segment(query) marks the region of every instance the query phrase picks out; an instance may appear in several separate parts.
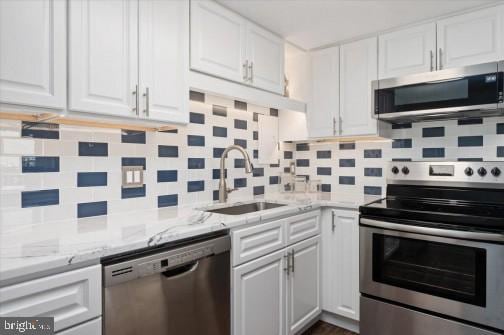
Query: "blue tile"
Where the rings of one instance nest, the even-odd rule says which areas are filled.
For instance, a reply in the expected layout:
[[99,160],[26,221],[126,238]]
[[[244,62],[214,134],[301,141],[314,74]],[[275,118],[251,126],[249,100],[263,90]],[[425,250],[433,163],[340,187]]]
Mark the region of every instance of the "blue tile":
[[108,156],[108,143],[90,142],[79,142],[78,144],[79,152],[79,156]]
[[188,146],[205,146],[205,138],[204,136],[194,135],[188,135],[187,138],[187,142]]
[[293,159],[293,152],[291,151],[284,151],[284,159]]
[[178,129],[170,129],[166,130],[159,130],[159,132],[164,133],[172,133],[176,134],[178,133]]
[[339,184],[346,185],[355,185],[355,177],[353,176],[340,176],[339,179]]
[[483,158],[459,158],[456,160],[460,161],[465,162],[482,162],[483,160]]
[[469,118],[467,119],[461,119],[457,121],[458,125],[468,125],[481,124],[483,123],[483,119],[481,118]]
[[296,166],[299,167],[308,167],[310,166],[310,162],[309,159],[297,159],[296,162]]
[[195,91],[190,91],[190,96],[189,96],[191,101],[203,102],[204,104],[205,100],[205,95],[206,94]]
[[77,186],[80,187],[107,186],[107,172],[79,172],[77,175]]
[[381,158],[382,156],[382,150],[380,149],[365,149],[364,152],[364,158]]
[[245,120],[235,119],[234,122],[234,128],[237,129],[242,129],[246,130],[247,128],[247,121]]
[[227,107],[217,105],[213,105],[212,107],[212,111],[213,115],[225,117],[227,116]]
[[188,158],[188,169],[204,169],[205,167],[205,159],[203,158]]
[[254,149],[253,152],[253,157],[254,159],[258,159],[259,158],[259,154],[258,150]]
[[445,157],[445,148],[423,148],[423,158],[441,158]]
[[272,168],[276,168],[280,167],[279,163],[275,164],[270,164],[269,166]]
[[161,157],[179,157],[179,155],[178,146],[158,145],[158,156]]
[[201,113],[190,112],[190,117],[189,119],[190,123],[199,124],[205,124],[205,115]]
[[355,159],[339,159],[339,167],[355,167]]
[[278,109],[272,108],[270,108],[270,116],[277,117],[279,116],[279,113]]
[[129,188],[121,188],[121,198],[124,199],[141,197],[145,197],[146,193],[146,185],[141,186],[143,187]]
[[263,177],[264,175],[264,168],[253,168],[253,177]]
[[346,142],[342,143],[339,143],[339,150],[354,150],[355,148],[355,142]]
[[256,122],[258,121],[258,116],[259,114],[254,112],[253,115],[253,121]]
[[245,160],[240,158],[236,158],[238,159],[234,159],[234,168],[244,168],[245,166]]
[[382,168],[365,168],[364,171],[364,175],[370,177],[382,177]]
[[97,202],[81,203],[77,204],[77,217],[80,218],[91,217],[95,216],[106,215],[108,211],[108,208],[107,201],[101,201]]
[[392,148],[412,148],[412,139],[394,139],[392,143]]
[[157,181],[158,183],[163,182],[176,182],[178,179],[178,171],[176,170],[158,170],[157,173]]
[[205,184],[203,180],[199,180],[201,181],[188,181],[187,184],[187,192],[195,192],[204,191],[205,186],[204,186]]
[[393,158],[392,161],[395,162],[409,162],[413,160],[410,158]]
[[458,139],[458,146],[461,147],[479,147],[483,146],[483,136],[459,136]]
[[317,152],[317,159],[330,159],[332,157],[332,153],[331,150],[320,150],[318,151]]
[[321,184],[321,192],[331,192],[331,184]]
[[445,128],[443,127],[427,127],[422,129],[422,137],[426,138],[429,137],[444,137],[445,135]]
[[500,123],[496,125],[496,133],[499,134],[504,134],[504,123]]
[[332,169],[329,167],[317,167],[317,175],[325,175],[330,176],[332,173]]
[[227,128],[223,127],[213,126],[213,136],[218,137],[227,137]]
[[59,139],[60,135],[59,130],[59,125],[57,124],[44,123],[30,122],[23,121],[22,124],[21,136],[24,137],[34,138],[49,139]]
[[253,189],[253,193],[254,197],[256,195],[263,195],[265,192],[265,187],[263,186],[254,186]]
[[408,129],[412,128],[412,124],[410,123],[401,123],[399,124],[392,124],[392,129]]
[[146,170],[146,158],[140,157],[123,157],[122,160],[122,166],[143,166],[143,170]]
[[504,146],[498,146],[497,149],[497,157],[504,157]]
[[243,139],[235,139],[234,142],[235,145],[238,145],[246,149],[247,147],[247,140]]
[[279,184],[279,176],[270,176],[269,179],[269,184],[272,185]]
[[247,103],[245,102],[235,100],[234,103],[234,108],[239,110],[243,110],[246,111],[247,109]]
[[213,148],[213,158],[221,158],[223,153],[225,149],[226,148]]
[[145,131],[141,131],[127,130],[123,129],[122,131],[121,129],[121,142],[124,143],[132,143],[145,144],[146,142],[146,135]]
[[60,172],[60,157],[38,156],[24,156],[21,158],[22,164],[22,173],[31,173],[52,172]]
[[253,131],[253,140],[258,140],[258,133],[259,135],[258,131]]
[[215,201],[219,200],[219,192],[218,190],[214,190],[213,193],[213,200]]
[[[212,177],[215,181],[216,180],[220,179],[220,169],[213,169],[212,172]],[[226,168],[224,172],[225,178],[227,178],[227,170]]]
[[369,195],[382,195],[382,189],[381,187],[373,186],[364,186],[364,194]]
[[173,194],[169,195],[164,195],[158,196],[158,208],[166,207],[177,206],[178,204],[178,194]]
[[284,167],[284,173],[291,173],[291,171],[290,167]]
[[297,144],[296,145],[296,151],[309,151],[310,149],[310,147],[308,143],[299,143]]
[[28,191],[21,192],[21,204],[22,208],[38,207],[40,206],[59,205],[59,189],[48,189],[50,190]]
[[234,181],[234,188],[242,188],[247,187],[247,179],[245,178],[235,178]]

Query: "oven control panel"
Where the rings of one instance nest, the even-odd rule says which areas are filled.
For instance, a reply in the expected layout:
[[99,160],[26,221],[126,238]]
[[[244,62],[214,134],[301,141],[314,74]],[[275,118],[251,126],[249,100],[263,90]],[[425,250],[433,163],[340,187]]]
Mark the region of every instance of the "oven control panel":
[[406,183],[417,182],[422,183],[449,182],[470,184],[471,183],[476,183],[493,184],[493,187],[500,187],[504,188],[504,162],[420,162],[389,162],[387,177],[389,183]]

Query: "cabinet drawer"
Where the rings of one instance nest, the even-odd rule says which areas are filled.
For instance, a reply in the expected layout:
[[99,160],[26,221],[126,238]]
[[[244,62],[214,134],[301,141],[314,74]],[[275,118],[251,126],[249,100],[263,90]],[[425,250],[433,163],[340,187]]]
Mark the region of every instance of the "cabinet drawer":
[[98,318],[98,319],[93,320],[77,326],[68,329],[58,333],[57,335],[101,335],[102,333],[102,318]]
[[2,303],[0,307],[0,316],[17,316],[28,317],[37,316],[54,317],[54,326],[56,331],[70,327],[101,315],[101,265],[90,267],[59,274],[0,288],[0,295]]
[[320,211],[318,210],[307,213],[291,217],[284,219],[286,222],[286,233],[287,245],[289,245],[305,239],[316,235],[320,233],[320,222],[319,224]]
[[232,232],[232,243],[233,265],[234,266],[267,254],[282,248],[285,244],[285,233],[283,225],[283,220],[279,220],[251,227],[238,230]]

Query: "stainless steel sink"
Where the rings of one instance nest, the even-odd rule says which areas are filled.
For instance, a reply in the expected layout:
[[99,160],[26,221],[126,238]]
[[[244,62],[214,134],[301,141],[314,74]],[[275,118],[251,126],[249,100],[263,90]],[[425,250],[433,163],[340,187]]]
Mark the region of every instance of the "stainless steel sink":
[[208,212],[216,213],[228,215],[240,215],[249,213],[256,212],[279,207],[285,206],[285,204],[274,203],[266,202],[256,202],[252,203],[231,206],[218,208],[205,211]]

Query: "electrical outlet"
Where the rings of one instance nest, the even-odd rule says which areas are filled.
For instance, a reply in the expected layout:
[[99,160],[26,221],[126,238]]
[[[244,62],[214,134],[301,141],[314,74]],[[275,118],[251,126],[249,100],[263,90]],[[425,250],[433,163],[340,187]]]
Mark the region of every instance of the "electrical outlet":
[[125,188],[133,188],[142,187],[144,183],[143,180],[144,178],[143,174],[144,170],[143,171],[143,166],[123,166],[122,169],[122,187]]

